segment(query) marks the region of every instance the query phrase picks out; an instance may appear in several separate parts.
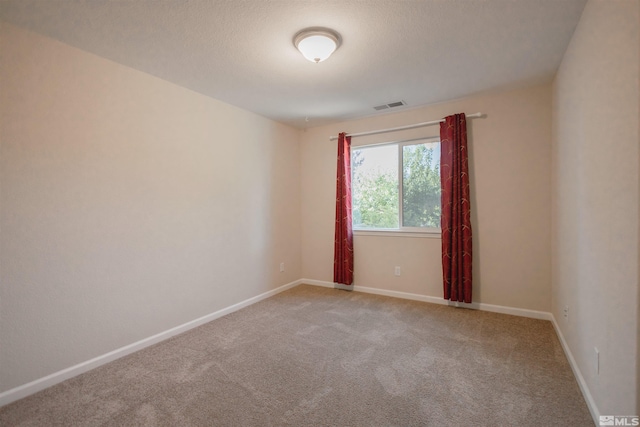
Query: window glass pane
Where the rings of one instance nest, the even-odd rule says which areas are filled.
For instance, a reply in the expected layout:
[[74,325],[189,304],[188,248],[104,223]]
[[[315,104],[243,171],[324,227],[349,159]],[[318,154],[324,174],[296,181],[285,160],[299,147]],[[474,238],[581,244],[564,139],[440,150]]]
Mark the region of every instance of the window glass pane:
[[354,228],[399,228],[398,159],[398,148],[395,144],[387,146],[371,147],[359,149],[352,149],[351,163],[352,169],[352,196],[353,222]]
[[411,145],[404,145],[403,150],[403,213],[403,227],[440,227],[440,172],[439,168],[440,144],[436,142]]

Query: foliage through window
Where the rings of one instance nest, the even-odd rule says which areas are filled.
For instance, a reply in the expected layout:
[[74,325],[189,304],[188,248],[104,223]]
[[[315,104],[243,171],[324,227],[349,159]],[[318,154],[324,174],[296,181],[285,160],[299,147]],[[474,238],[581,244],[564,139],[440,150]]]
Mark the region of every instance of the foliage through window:
[[353,224],[355,230],[439,231],[440,227],[440,145],[438,141],[417,141],[371,146],[351,147]]

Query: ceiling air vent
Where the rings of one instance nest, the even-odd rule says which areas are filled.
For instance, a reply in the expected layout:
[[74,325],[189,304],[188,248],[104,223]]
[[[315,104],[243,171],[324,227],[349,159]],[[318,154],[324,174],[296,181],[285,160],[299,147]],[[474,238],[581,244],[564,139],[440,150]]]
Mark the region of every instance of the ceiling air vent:
[[393,102],[373,107],[376,111],[385,110],[385,109],[394,108],[402,106],[407,105],[404,101],[395,101],[397,102]]

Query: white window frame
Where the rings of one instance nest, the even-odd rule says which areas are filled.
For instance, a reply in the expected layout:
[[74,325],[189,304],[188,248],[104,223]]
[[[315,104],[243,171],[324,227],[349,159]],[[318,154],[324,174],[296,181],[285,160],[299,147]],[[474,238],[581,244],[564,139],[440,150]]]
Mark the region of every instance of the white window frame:
[[[392,145],[396,145],[398,150],[398,216],[399,228],[359,228],[353,227],[353,231],[355,235],[383,236],[394,237],[400,236],[405,237],[422,237],[441,238],[441,227],[404,227],[402,223],[403,216],[403,148],[408,145],[417,145],[423,143],[436,143],[440,144],[440,136],[435,137],[425,137],[405,140],[355,146],[350,147],[350,151],[369,148]],[[353,181],[353,168],[351,172]]]

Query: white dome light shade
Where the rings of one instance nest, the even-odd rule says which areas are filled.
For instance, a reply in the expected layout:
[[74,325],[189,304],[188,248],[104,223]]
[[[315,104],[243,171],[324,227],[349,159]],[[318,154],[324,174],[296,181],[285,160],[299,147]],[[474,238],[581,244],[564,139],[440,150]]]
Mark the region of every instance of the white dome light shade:
[[294,40],[294,44],[304,57],[310,61],[317,63],[326,60],[338,47],[340,43],[339,35],[333,31],[328,29],[315,28],[311,28],[302,31],[295,36]]
[[300,40],[297,47],[306,59],[317,63],[326,60],[335,50],[337,46],[334,40],[323,35],[312,35]]

